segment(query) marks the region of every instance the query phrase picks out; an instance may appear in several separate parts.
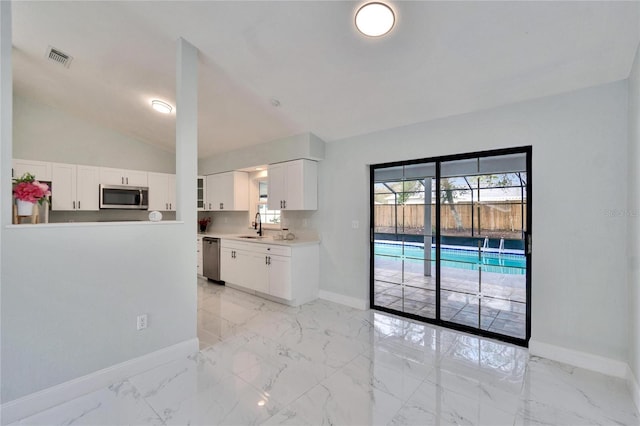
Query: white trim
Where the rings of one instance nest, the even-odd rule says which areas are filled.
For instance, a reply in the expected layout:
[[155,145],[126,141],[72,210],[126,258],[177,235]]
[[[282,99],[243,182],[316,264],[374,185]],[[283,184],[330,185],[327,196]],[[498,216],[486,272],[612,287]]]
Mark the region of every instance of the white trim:
[[631,394],[631,396],[635,404],[638,411],[640,411],[640,385],[631,368],[627,365],[627,385]]
[[369,301],[344,295],[324,290],[319,290],[318,297],[322,299],[337,303],[351,307],[362,310],[366,310],[369,309]]
[[566,348],[546,343],[531,339],[529,342],[529,351],[530,355],[537,356],[578,367],[597,372],[607,375],[625,379],[627,378],[627,374],[628,366],[625,362],[617,360]]
[[194,338],[106,368],[25,396],[3,404],[0,407],[1,417],[0,421],[2,425],[9,424],[47,409],[118,382],[171,361],[197,353],[199,349],[198,339]]

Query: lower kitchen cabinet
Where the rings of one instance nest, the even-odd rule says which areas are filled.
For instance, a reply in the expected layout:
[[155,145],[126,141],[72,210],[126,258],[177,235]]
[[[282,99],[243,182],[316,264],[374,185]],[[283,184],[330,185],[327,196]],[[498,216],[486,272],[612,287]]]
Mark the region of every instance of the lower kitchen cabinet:
[[199,276],[203,276],[203,237],[199,235],[197,237],[197,273]]
[[319,248],[318,244],[291,246],[272,244],[244,242],[222,239],[221,260],[221,278],[226,284],[264,296],[270,296],[276,300],[295,306],[308,302],[317,298],[319,277]]

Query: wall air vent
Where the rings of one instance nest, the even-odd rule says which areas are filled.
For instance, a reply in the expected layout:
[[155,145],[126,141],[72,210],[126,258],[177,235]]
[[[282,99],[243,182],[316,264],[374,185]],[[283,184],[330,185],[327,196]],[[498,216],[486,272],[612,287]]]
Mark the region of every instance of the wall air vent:
[[53,47],[49,46],[46,55],[49,60],[57,63],[62,65],[68,69],[73,57]]

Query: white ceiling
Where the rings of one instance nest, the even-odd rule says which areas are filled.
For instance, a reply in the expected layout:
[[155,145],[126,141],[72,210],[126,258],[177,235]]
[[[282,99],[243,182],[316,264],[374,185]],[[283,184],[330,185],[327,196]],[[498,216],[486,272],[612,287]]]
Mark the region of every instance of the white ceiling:
[[[176,38],[183,37],[200,50],[199,101],[199,156],[203,157],[309,131],[328,142],[378,130],[479,110],[627,78],[638,42],[638,2],[391,2],[398,19],[392,33],[376,40],[359,35],[353,25],[354,12],[362,2],[326,1],[201,1],[197,2],[177,1],[116,2],[108,1],[13,1],[14,87],[16,93],[45,103],[130,136],[174,150],[175,114],[165,116],[152,111],[149,105],[151,98],[164,99],[175,105],[175,66]],[[75,57],[69,69],[46,60],[45,52],[49,44]],[[272,96],[282,103],[278,109],[270,104]]]

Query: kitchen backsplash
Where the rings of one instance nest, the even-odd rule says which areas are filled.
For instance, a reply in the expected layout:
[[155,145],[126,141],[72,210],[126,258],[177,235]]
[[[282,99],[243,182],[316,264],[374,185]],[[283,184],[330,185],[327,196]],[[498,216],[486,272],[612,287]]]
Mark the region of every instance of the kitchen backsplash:
[[[249,212],[219,212],[204,212],[198,212],[198,219],[209,217],[213,220],[208,228],[207,232],[217,233],[226,234],[224,233],[237,234],[251,232],[250,224],[254,219],[249,217]],[[287,226],[296,236],[302,238],[317,238],[318,234],[315,222],[315,215],[316,211],[282,211],[281,215],[283,225]],[[265,229],[265,235],[278,232],[279,230]]]
[[[102,210],[98,211],[49,211],[49,223],[74,222],[94,222],[117,221],[148,221],[149,212],[142,210]],[[162,212],[163,220],[175,220],[176,212]]]

